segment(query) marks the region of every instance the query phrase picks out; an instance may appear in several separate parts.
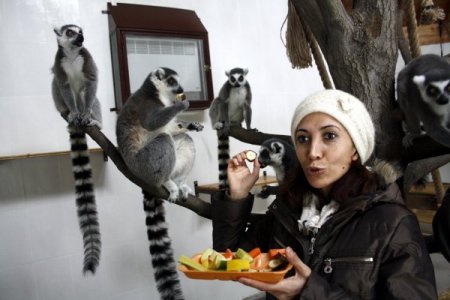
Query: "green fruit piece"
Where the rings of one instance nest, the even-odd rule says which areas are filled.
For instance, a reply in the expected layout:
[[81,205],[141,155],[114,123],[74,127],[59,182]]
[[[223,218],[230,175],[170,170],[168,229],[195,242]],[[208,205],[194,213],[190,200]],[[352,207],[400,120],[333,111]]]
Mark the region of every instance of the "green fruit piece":
[[200,258],[200,262],[203,267],[208,268],[209,264],[209,259],[210,255],[212,255],[215,251],[211,248],[207,248],[202,254]]
[[217,270],[222,270],[226,269],[227,265],[227,261],[225,257],[220,253],[217,252],[217,253],[214,259],[214,268]]
[[207,268],[196,262],[190,258],[184,255],[181,255],[178,260],[178,262],[192,269],[199,271],[207,271]]
[[235,254],[237,258],[244,260],[245,260],[251,263],[253,261],[253,257],[247,252],[241,248],[239,248],[236,252]]

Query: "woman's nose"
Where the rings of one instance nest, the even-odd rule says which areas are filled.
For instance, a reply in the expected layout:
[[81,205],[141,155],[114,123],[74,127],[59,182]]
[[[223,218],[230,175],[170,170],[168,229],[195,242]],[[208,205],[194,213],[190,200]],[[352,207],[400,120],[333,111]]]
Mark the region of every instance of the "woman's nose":
[[312,159],[317,159],[322,157],[323,153],[322,145],[321,145],[320,141],[314,140],[312,140],[310,145],[309,152],[309,158]]

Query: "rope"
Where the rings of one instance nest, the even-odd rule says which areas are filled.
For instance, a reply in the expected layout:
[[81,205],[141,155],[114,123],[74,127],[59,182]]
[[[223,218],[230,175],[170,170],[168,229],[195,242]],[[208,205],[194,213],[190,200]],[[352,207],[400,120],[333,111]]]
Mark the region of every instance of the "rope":
[[308,26],[304,26],[305,30],[306,36],[309,42],[310,47],[320,75],[323,85],[326,89],[332,89],[333,87],[329,74],[325,66],[325,63],[319,47],[317,42],[315,38],[310,30]]
[[415,8],[413,0],[407,0],[405,1],[406,9],[406,23],[408,34],[408,38],[411,51],[411,54],[413,58],[420,56],[421,54],[417,31],[417,25]]
[[325,64],[321,51],[315,38],[308,26],[302,22],[291,0],[288,0],[288,9],[287,20],[288,26],[286,32],[286,45],[287,54],[293,68],[304,68],[312,66],[311,52],[317,66],[321,80],[325,88],[328,89],[334,88]]

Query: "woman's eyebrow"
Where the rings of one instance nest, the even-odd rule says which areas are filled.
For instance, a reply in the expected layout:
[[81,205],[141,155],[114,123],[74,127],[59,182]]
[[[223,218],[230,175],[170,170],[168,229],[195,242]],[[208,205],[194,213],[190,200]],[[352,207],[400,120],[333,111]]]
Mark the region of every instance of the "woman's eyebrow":
[[320,130],[325,130],[331,128],[332,128],[336,129],[340,131],[341,129],[342,128],[336,125],[331,124],[329,125],[325,125],[320,128]]
[[[323,131],[324,130],[332,128],[336,129],[340,131],[343,130],[338,125],[328,124],[330,125],[325,125],[320,127],[319,130]],[[298,127],[297,132],[303,132],[308,133],[309,131],[307,129],[303,128],[299,128]]]

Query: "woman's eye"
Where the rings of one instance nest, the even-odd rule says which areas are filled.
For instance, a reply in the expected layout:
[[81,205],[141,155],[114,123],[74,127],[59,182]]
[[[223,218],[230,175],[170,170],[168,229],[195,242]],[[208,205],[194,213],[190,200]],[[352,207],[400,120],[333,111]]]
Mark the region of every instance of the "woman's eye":
[[309,140],[307,136],[303,135],[298,135],[296,139],[297,139],[297,143],[302,144],[306,143]]
[[327,132],[326,134],[325,132],[324,138],[327,140],[334,140],[337,136],[338,135],[334,132]]

